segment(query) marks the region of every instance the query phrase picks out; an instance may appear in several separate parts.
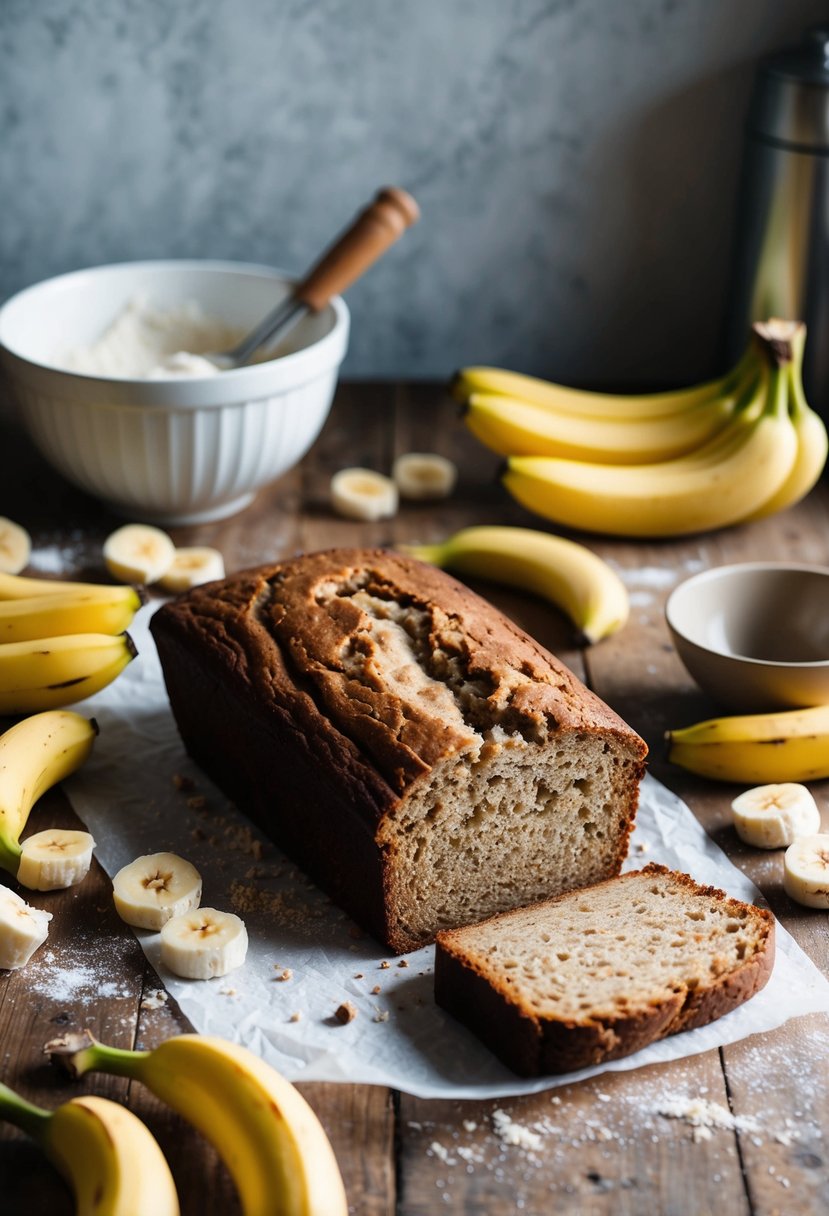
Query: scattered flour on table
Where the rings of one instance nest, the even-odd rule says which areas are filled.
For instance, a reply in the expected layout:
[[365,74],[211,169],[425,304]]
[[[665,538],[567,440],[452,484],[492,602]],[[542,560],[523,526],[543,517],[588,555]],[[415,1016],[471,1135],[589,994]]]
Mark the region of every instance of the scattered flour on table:
[[693,1141],[698,1142],[712,1139],[713,1129],[736,1130],[747,1132],[756,1132],[760,1129],[757,1120],[750,1116],[735,1116],[726,1108],[720,1104],[700,1097],[693,1098],[686,1095],[681,1095],[663,1100],[657,1107],[657,1113],[666,1118],[679,1119],[693,1127]]
[[518,1147],[530,1151],[536,1151],[541,1148],[542,1140],[541,1135],[526,1126],[516,1122],[502,1109],[496,1109],[492,1115],[492,1124],[496,1134],[503,1144]]

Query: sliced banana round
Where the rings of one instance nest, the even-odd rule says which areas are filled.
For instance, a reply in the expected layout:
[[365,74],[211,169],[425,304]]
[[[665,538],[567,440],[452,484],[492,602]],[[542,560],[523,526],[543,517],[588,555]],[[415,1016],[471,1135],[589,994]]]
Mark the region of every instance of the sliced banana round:
[[784,856],[784,889],[791,899],[806,906],[825,909],[829,907],[829,833],[816,833],[798,838],[788,849]]
[[50,829],[30,835],[21,845],[21,854],[17,876],[21,885],[33,890],[45,891],[65,888],[76,885],[86,877],[90,867],[95,841],[89,832],[76,830]]
[[344,517],[361,520],[373,521],[394,516],[398,508],[398,488],[392,480],[370,469],[353,467],[340,470],[332,477],[330,485],[330,498],[333,509]]
[[401,455],[393,463],[392,476],[402,498],[412,500],[436,500],[448,497],[452,492],[457,481],[458,471],[454,463],[447,458],[437,454],[412,452]]
[[0,885],[0,969],[16,969],[24,966],[47,938],[52,915],[40,909],[31,907],[18,894],[7,887]]
[[790,782],[764,785],[747,790],[732,801],[735,829],[744,842],[755,847],[772,849],[791,845],[797,838],[819,831],[821,824],[820,813],[811,792],[802,784]]
[[172,539],[163,531],[150,525],[128,524],[116,530],[104,541],[103,554],[106,567],[112,576],[122,582],[152,584],[158,581],[173,564],[176,550]]
[[20,525],[5,517],[0,517],[0,573],[16,575],[28,565],[31,552],[31,539],[29,533]]
[[223,556],[218,550],[208,547],[186,547],[176,549],[172,564],[158,580],[159,585],[169,593],[177,594],[211,581],[224,578],[225,572]]
[[113,894],[116,910],[125,922],[139,928],[158,930],[174,918],[199,907],[202,891],[202,879],[197,869],[187,860],[173,853],[162,852],[141,856],[122,868],[113,879]]
[[248,937],[244,922],[237,915],[208,908],[201,908],[170,919],[161,929],[161,961],[173,974],[190,979],[207,979],[224,975],[243,964],[247,953]]

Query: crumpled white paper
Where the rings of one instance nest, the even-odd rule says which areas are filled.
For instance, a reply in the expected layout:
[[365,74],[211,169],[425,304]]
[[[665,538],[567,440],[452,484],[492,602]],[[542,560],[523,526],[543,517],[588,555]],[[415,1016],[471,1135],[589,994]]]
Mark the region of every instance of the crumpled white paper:
[[[204,876],[203,904],[243,914],[251,939],[245,967],[211,981],[184,981],[168,973],[159,962],[159,934],[138,932],[145,954],[196,1029],[245,1044],[291,1079],[377,1083],[426,1098],[483,1098],[534,1092],[609,1070],[624,1070],[699,1053],[777,1027],[793,1016],[829,1010],[829,983],[778,923],[776,964],[767,987],[748,1003],[707,1027],[673,1036],[624,1059],[561,1077],[527,1080],[514,1077],[470,1033],[434,1004],[432,993],[433,948],[425,948],[399,961],[365,935],[237,812],[184,754],[169,707],[155,648],[148,631],[150,605],[140,612],[131,630],[141,655],[113,685],[77,708],[96,717],[101,729],[91,760],[66,784],[70,800],[97,840],[97,856],[110,875],[140,854],[168,850],[189,858]],[[657,860],[745,900],[763,902],[759,892],[706,834],[688,807],[650,776],[645,781],[627,869]],[[332,1015],[344,1000],[353,1003],[358,1016],[343,1026]],[[177,790],[173,775],[193,778],[195,790]]]

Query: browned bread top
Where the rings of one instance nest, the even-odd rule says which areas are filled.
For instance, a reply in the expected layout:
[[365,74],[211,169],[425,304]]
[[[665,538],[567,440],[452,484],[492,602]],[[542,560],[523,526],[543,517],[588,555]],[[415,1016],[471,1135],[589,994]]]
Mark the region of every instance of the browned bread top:
[[664,1036],[708,1023],[752,997],[769,980],[774,958],[774,921],[770,913],[657,864],[462,928],[437,934],[436,998],[471,1027],[516,1071],[531,1073],[567,1071],[630,1053]]
[[321,760],[359,788],[366,815],[375,821],[387,806],[443,757],[462,750],[492,730],[540,741],[558,730],[612,733],[641,764],[647,751],[643,742],[616,714],[584,687],[566,667],[488,603],[442,571],[385,549],[340,549],[306,555],[254,569],[196,589],[161,608],[153,620],[152,631],[199,653],[209,668],[266,716],[275,715],[295,733],[298,747],[311,747]]

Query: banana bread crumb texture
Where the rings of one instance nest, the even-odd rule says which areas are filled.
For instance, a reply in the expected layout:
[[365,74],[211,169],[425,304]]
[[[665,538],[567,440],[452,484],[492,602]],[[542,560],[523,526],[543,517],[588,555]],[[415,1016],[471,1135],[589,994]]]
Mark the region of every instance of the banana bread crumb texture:
[[660,1038],[713,1021],[753,996],[770,978],[774,954],[774,922],[770,912],[731,898],[716,888],[698,885],[689,876],[652,863],[644,869],[473,925],[438,934],[434,989],[438,1003],[471,1028],[512,1070],[527,1075],[556,1074],[627,1055]]

